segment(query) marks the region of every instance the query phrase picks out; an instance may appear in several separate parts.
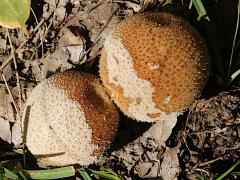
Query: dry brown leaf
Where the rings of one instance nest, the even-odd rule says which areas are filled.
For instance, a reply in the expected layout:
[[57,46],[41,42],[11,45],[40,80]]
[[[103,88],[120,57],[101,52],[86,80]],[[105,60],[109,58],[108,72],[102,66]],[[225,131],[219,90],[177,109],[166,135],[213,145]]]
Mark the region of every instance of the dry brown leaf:
[[5,118],[9,120],[9,122],[15,122],[16,120],[16,113],[12,104],[12,101],[8,93],[6,96],[5,103],[6,109],[7,111],[5,115]]
[[[67,28],[63,28],[60,33],[61,34],[60,38],[58,42],[59,43],[59,47],[65,51],[70,55],[70,59],[74,64],[78,64],[78,65],[83,63],[85,61],[79,61],[83,59],[82,58],[84,51],[84,38],[79,35],[75,35],[75,34],[71,32],[71,30]],[[86,61],[86,58],[85,59]]]
[[68,54],[62,50],[57,50],[53,53],[49,54],[45,57],[41,59],[33,61],[31,64],[32,66],[32,71],[37,81],[41,81],[46,78],[53,74],[58,72],[62,72],[66,70],[70,69],[74,66],[69,63],[68,62],[69,58],[70,58]]
[[1,138],[9,143],[11,143],[11,135],[10,124],[10,120],[13,121],[14,121],[13,108],[11,105],[11,103],[10,98],[6,92],[5,88],[4,86],[0,86],[0,138]]
[[13,126],[12,129],[12,143],[16,146],[20,145],[23,141],[22,137],[21,128],[21,123],[18,121],[16,121]]
[[134,170],[135,174],[139,174],[137,175],[141,178],[149,178],[158,177],[159,175],[159,170],[160,164],[159,162],[149,161],[147,162],[145,162],[137,164]]
[[9,121],[4,119],[5,118],[0,117],[0,138],[9,143],[11,143],[11,136],[10,125]]
[[[6,37],[1,37],[0,35],[0,52],[1,52],[5,51],[7,44],[7,42]],[[0,32],[1,34],[1,30],[0,28]]]
[[60,48],[74,45],[83,45],[84,43],[84,41],[83,37],[81,37],[77,35],[76,35],[72,32],[71,31],[69,28],[61,28],[63,29],[59,32],[60,36],[60,39],[58,41],[58,45]]
[[[160,158],[165,158],[164,150],[166,147],[165,143],[167,139],[168,139],[172,132],[173,127],[175,126],[177,121],[177,117],[173,117],[167,121],[160,121],[154,124],[141,136],[121,149],[112,153],[112,155],[124,164],[129,172],[133,170],[139,177],[144,178],[154,178],[162,176],[160,173],[161,167]],[[163,154],[160,152],[163,151]],[[159,154],[161,154],[160,156],[159,158]]]
[[4,116],[6,112],[5,101],[6,92],[4,86],[0,86],[0,117],[3,117]]
[[0,118],[3,118],[9,120],[7,121],[13,122],[15,121],[14,112],[13,108],[11,103],[12,103],[10,96],[7,93],[4,86],[0,86]]
[[177,179],[178,175],[180,171],[178,155],[179,151],[179,147],[175,147],[177,148],[166,148],[166,150],[164,154],[163,161],[162,161],[160,174],[164,180],[173,180]]
[[[13,77],[13,71],[9,63],[5,68],[4,67],[2,73],[4,74],[7,81],[12,77]],[[7,58],[8,60],[9,56],[2,56],[4,57],[0,57],[0,62],[3,63]],[[3,81],[2,76],[0,76],[0,80]]]

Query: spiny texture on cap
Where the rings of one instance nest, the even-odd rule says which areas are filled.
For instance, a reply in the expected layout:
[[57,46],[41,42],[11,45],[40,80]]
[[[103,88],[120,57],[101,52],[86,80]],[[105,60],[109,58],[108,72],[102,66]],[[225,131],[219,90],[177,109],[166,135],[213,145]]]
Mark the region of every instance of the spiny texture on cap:
[[117,28],[113,30],[111,34],[107,36],[104,46],[103,54],[100,61],[100,75],[104,85],[106,86],[109,94],[122,111],[128,116],[138,120],[151,122],[156,120],[165,119],[175,114],[175,115],[184,108],[188,107],[200,94],[207,80],[209,71],[208,52],[205,44],[203,40],[194,28],[184,20],[168,13],[142,13],[131,17],[121,22]]
[[32,154],[41,157],[45,157],[39,159],[42,165],[49,166],[59,166],[77,163],[81,165],[87,165],[97,161],[97,157],[108,147],[113,140],[117,131],[119,119],[117,109],[105,92],[99,81],[95,76],[81,72],[68,71],[66,72],[57,74],[43,81],[34,88],[26,104],[23,120],[24,120],[24,130],[26,142],[27,145]]

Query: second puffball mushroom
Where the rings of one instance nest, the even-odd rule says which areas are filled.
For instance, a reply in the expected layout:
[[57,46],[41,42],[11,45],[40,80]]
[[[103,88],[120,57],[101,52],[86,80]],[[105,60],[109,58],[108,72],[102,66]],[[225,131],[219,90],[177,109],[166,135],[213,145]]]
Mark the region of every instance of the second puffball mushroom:
[[169,13],[157,13],[147,12],[134,15],[122,21],[106,38],[102,55],[100,61],[100,76],[110,96],[125,115],[137,120],[151,122],[167,119],[176,116],[185,108],[192,104],[195,99],[199,96],[208,78],[209,71],[208,52],[204,41],[196,30],[186,21]]
[[117,109],[105,92],[104,89],[97,78],[93,75],[81,72],[71,71],[67,71],[67,72],[56,74],[38,84],[33,90],[27,101],[23,116],[24,124],[24,131],[26,144],[31,153],[37,157],[42,165],[47,166],[60,166],[78,163],[81,165],[88,165],[91,163],[96,162],[98,157],[110,144],[113,140],[117,131],[119,120]]

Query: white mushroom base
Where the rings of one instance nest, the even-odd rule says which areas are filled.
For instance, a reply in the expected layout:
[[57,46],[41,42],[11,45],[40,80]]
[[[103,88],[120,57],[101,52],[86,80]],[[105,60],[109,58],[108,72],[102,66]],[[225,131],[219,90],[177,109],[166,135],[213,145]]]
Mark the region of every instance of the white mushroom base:
[[23,115],[24,125],[24,132],[25,136],[24,139],[30,152],[39,159],[40,164],[46,166],[50,165],[53,166],[60,166],[72,164],[88,165],[98,160],[97,157],[93,152],[98,149],[96,145],[92,144],[92,131],[86,120],[84,112],[80,104],[70,99],[64,91],[56,86],[51,78],[43,81],[34,88],[26,104]]

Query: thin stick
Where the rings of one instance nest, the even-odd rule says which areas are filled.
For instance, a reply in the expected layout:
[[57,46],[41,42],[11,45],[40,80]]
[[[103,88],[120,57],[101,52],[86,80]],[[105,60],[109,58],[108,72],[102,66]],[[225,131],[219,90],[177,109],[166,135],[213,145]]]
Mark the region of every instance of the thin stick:
[[[17,86],[18,90],[19,99],[18,103],[19,105],[18,116],[20,123],[21,133],[22,137],[24,137],[24,133],[23,131],[21,115],[22,109],[22,99],[21,88],[19,75],[18,70],[16,59],[16,57],[14,51],[14,47],[13,47],[11,39],[9,33],[8,28],[7,30],[7,34],[9,41],[11,49],[11,53],[13,57],[14,66],[16,73]],[[26,157],[25,159],[25,143],[23,143],[23,164],[25,168]],[[13,102],[15,102],[14,99]],[[13,97],[12,98],[13,100]]]
[[103,0],[99,2],[96,4],[96,5],[89,9],[86,13],[88,14],[92,11],[97,8],[102,4],[105,2],[109,1],[107,0]]
[[9,87],[4,74],[2,74],[2,77],[6,86],[8,92],[13,103],[15,109],[17,113],[19,120],[20,118],[20,114],[19,109],[14,99]]
[[202,163],[200,163],[198,167],[202,167],[213,163],[217,161],[222,159],[222,157],[220,157],[215,159]]
[[[17,86],[18,90],[18,94],[19,98],[18,101],[20,113],[22,110],[22,99],[21,88],[19,76],[18,69],[17,65],[16,58],[14,51],[14,47],[13,47],[12,43],[8,29],[7,30],[7,37],[8,37],[11,49],[11,54],[13,54],[13,58],[14,66],[16,73]],[[21,119],[21,114],[19,114],[19,115]]]
[[189,4],[188,8],[191,9],[193,4],[193,0],[191,0]]
[[[41,41],[41,46],[43,43],[43,41],[47,35],[51,26],[52,26],[53,22],[53,17],[52,19],[48,21],[51,22],[49,24],[45,30],[45,32],[43,34]],[[54,10],[54,15],[52,16],[55,16],[55,12]],[[42,56],[43,58],[43,53]]]
[[[43,55],[44,50],[43,41],[43,34],[41,30],[40,30],[39,31],[40,36],[39,34],[40,38],[40,42],[42,53],[42,57]],[[35,20],[38,25],[39,23],[35,13],[31,7],[31,12],[32,12]],[[39,26],[39,30],[40,28]]]
[[222,138],[227,140],[227,137],[224,136],[219,133],[214,132],[210,131],[209,131],[205,130],[207,131],[197,132],[190,133],[187,135],[199,135],[200,134],[201,135],[207,133],[216,135],[222,137]]
[[[2,64],[0,67],[0,72],[10,63],[13,58],[13,54],[11,54]],[[26,43],[27,43],[30,38],[29,36],[29,38],[23,41],[15,51],[15,53],[18,53]],[[33,35],[44,22],[44,18],[38,25],[39,26],[36,26],[31,34],[32,37]]]
[[197,167],[203,167],[213,163],[217,161],[222,159],[222,157],[220,157],[215,159],[202,163],[198,164],[193,167],[193,169],[197,169]]

